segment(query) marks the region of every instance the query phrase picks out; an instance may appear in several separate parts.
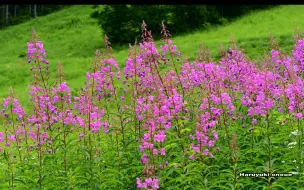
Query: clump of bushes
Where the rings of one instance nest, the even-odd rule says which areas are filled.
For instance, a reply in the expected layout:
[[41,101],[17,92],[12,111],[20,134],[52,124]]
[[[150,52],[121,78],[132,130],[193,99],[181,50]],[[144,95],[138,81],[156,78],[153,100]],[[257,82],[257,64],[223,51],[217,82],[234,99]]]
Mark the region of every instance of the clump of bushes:
[[144,20],[149,27],[155,39],[159,39],[160,35],[159,30],[163,21],[168,28],[174,28],[174,35],[192,31],[199,29],[205,29],[211,26],[209,25],[223,24],[232,19],[243,14],[247,13],[252,10],[273,7],[268,5],[225,5],[107,5],[98,10],[98,6],[92,7],[96,9],[91,16],[97,19],[102,31],[107,34],[113,44],[126,44],[135,42],[135,38],[140,39],[141,29],[139,24]]

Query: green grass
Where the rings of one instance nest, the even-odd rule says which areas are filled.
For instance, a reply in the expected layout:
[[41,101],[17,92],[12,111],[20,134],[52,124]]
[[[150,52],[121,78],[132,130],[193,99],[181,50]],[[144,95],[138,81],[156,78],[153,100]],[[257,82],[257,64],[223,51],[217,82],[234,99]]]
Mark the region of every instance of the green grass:
[[[83,6],[77,5],[49,15],[32,20],[22,24],[10,27],[0,31],[0,98],[7,96],[9,87],[13,87],[17,95],[21,102],[26,104],[29,97],[27,89],[27,85],[31,79],[30,65],[28,64],[26,55],[27,49],[26,43],[31,36],[33,27],[44,44],[48,59],[51,65],[50,69],[54,76],[58,61],[62,63],[67,76],[68,83],[73,89],[83,87],[85,76],[85,72],[89,70],[94,54],[96,48],[102,48],[103,44],[102,33],[96,21],[89,17],[93,10],[91,6]],[[250,58],[257,59],[263,55],[264,50],[269,50],[268,44],[269,34],[272,33],[283,49],[290,52],[293,47],[293,43],[294,23],[296,23],[300,30],[304,31],[304,6],[294,5],[286,5],[268,10],[251,13],[225,26],[213,27],[206,31],[197,31],[187,35],[173,37],[174,42],[182,53],[190,58],[195,58],[200,41],[210,50],[214,58],[218,58],[219,47],[222,43],[226,48],[232,34],[237,43]],[[128,52],[127,48],[117,51],[114,50],[114,55],[122,68]],[[160,41],[155,44],[159,45]]]

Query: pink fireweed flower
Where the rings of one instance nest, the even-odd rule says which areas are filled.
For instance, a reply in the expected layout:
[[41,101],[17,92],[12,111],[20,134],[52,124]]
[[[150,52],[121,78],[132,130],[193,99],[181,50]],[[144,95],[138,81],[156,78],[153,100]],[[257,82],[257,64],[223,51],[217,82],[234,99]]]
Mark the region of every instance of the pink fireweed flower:
[[208,155],[209,151],[208,149],[205,149],[202,154],[204,155]]
[[69,93],[70,92],[70,88],[67,86],[66,82],[62,82],[64,83],[58,85],[58,90],[60,93],[67,92]]
[[93,134],[94,132],[95,134],[98,133],[99,130],[101,126],[101,124],[100,120],[98,120],[94,122],[91,122],[90,126]]
[[[286,92],[289,101],[288,104],[288,111],[291,113],[298,109],[295,108],[297,108],[301,110],[303,110],[304,106],[303,99],[304,101],[304,81],[299,78],[297,80],[292,82],[288,85],[287,89],[285,89],[285,94]],[[300,111],[299,113],[301,113]]]
[[169,130],[171,127],[171,122],[168,122],[164,124],[164,128],[167,130]]
[[161,155],[164,155],[162,156],[166,155],[165,148],[161,148],[160,153],[161,151]]
[[84,138],[84,133],[81,132],[79,135],[78,140],[82,140],[83,136]]
[[194,152],[199,153],[200,151],[200,150],[199,146],[195,146],[193,143],[191,146]]
[[36,135],[34,131],[33,132],[31,125],[30,128],[28,135],[32,140],[36,140]]
[[9,102],[11,99],[11,97],[7,97],[9,98],[3,99],[3,105],[6,109],[8,107],[9,103]]
[[4,133],[2,132],[0,132],[0,142],[4,142]]
[[126,78],[127,81],[128,79],[134,76],[135,72],[135,65],[133,63],[133,59],[129,58],[128,58],[126,62],[125,68],[124,70],[124,74]]
[[154,135],[154,140],[157,142],[162,142],[166,140],[166,136],[164,131],[162,130],[161,130],[157,133],[159,134]]
[[40,41],[37,41],[36,43],[36,47],[37,47],[40,53],[43,53],[41,54],[45,57],[46,56],[45,51],[43,45],[44,44]]
[[[216,127],[217,121],[216,121],[223,112],[223,110],[215,107],[216,103],[212,104],[211,104],[203,99],[203,103],[200,107],[201,110],[204,111],[203,114],[201,114],[199,119],[196,124],[197,126],[195,132],[195,138],[194,135],[189,136],[191,140],[196,140],[196,143],[191,146],[195,154],[201,154],[206,156],[210,153],[209,148],[210,148],[214,147],[215,143],[218,139],[218,135],[215,129],[214,128]],[[219,98],[218,100],[216,96],[213,96],[213,100],[218,103],[221,103],[221,100]],[[208,106],[202,105],[205,104],[206,102],[209,106]],[[209,107],[212,106],[210,109],[211,112],[206,112],[209,111]]]
[[10,97],[9,97],[5,99],[3,99],[3,105],[4,109],[2,110],[2,114],[6,117],[8,117],[7,110],[8,106],[11,105],[11,112],[17,116],[17,120],[21,120],[24,116],[26,113],[24,109],[19,103],[18,99],[14,98],[14,99]]
[[35,46],[34,43],[29,42],[27,43],[28,47],[28,55],[29,59],[28,62],[31,62],[34,54],[36,53],[36,48],[33,46]]
[[218,140],[218,135],[216,131],[217,130],[213,130],[212,132],[215,140]]
[[8,139],[12,142],[14,142],[16,140],[15,135],[11,135],[7,137],[9,138]]
[[157,149],[153,149],[153,154],[157,155],[158,154],[158,150]]
[[103,125],[103,131],[104,133],[108,133],[109,131],[109,126],[107,122],[105,121]]
[[295,49],[292,51],[293,57],[294,60],[295,58],[295,66],[294,64],[295,70],[299,73],[303,73],[304,69],[304,39],[299,40],[295,45]]
[[141,160],[141,161],[143,164],[147,163],[148,154],[147,156],[147,154],[143,154]]
[[155,145],[144,140],[142,140],[142,145],[141,143],[140,147],[141,150],[148,149],[152,149],[154,146]]
[[152,190],[156,190],[159,189],[158,179],[156,178],[149,178],[145,179],[144,183],[143,181],[143,184],[139,178],[136,178],[137,182],[137,188],[142,189]]
[[196,157],[194,155],[190,155],[189,158],[191,160],[192,160]]
[[37,41],[36,43],[32,42],[29,42],[27,43],[28,47],[28,55],[29,59],[28,61],[29,63],[32,62],[33,58],[35,57],[39,59],[41,61],[46,64],[48,64],[48,61],[44,59],[46,57],[46,53],[44,48],[43,45],[42,41]]

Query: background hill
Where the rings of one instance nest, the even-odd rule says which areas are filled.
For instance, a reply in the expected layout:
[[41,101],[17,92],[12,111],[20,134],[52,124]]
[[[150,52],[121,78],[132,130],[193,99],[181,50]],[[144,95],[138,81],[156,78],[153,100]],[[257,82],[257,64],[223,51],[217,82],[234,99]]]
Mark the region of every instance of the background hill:
[[[27,62],[27,47],[26,43],[31,36],[32,30],[35,29],[37,34],[43,42],[47,53],[47,57],[50,62],[50,70],[54,78],[58,61],[62,62],[67,78],[68,84],[74,89],[82,87],[84,83],[85,74],[89,69],[94,56],[95,49],[103,47],[102,33],[95,19],[89,17],[93,11],[92,6],[72,6],[60,11],[14,26],[12,26],[0,31],[0,98],[7,96],[9,87],[13,87],[18,97],[22,103],[27,103],[28,96],[27,85],[31,78],[30,66]],[[173,36],[173,42],[182,53],[188,56],[192,59],[196,56],[198,47],[201,41],[211,52],[213,57],[218,59],[219,55],[219,48],[222,43],[226,48],[232,34],[238,44],[250,58],[257,60],[263,55],[264,50],[269,50],[268,41],[270,32],[275,38],[283,49],[290,52],[293,47],[293,43],[294,23],[302,32],[304,29],[304,6],[294,5],[283,5],[272,9],[255,12],[238,19],[231,23],[224,26],[216,27],[211,27],[206,31],[197,31],[190,34],[179,36]],[[123,69],[128,52],[128,48],[125,46],[114,50],[113,54]],[[174,28],[168,28],[169,31],[174,31]],[[157,45],[162,44],[157,41]]]

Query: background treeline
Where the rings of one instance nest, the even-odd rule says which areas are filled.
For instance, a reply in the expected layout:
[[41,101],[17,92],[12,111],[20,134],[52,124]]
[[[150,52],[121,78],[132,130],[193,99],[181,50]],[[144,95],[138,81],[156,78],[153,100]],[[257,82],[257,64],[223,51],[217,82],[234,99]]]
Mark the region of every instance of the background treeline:
[[65,7],[70,6],[68,5],[39,5],[35,4],[31,5],[27,5],[21,4],[23,5],[0,5],[0,29],[2,29],[8,26],[15,25],[26,21],[39,16],[43,16],[54,12],[60,10]]
[[151,30],[154,38],[159,39],[160,34],[162,20],[173,35],[192,31],[198,29],[205,29],[216,24],[224,24],[232,20],[253,10],[270,8],[276,5],[222,5],[147,5],[116,5],[94,6],[95,10],[91,16],[97,19],[102,31],[107,34],[113,44],[126,44],[134,42],[135,38],[140,39],[142,20],[145,20],[149,30]]

